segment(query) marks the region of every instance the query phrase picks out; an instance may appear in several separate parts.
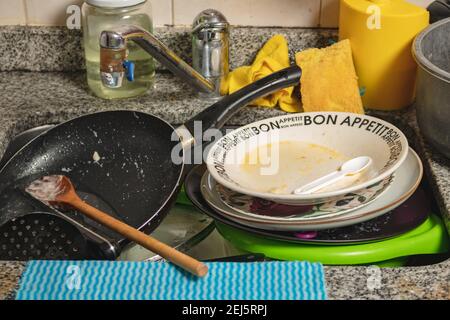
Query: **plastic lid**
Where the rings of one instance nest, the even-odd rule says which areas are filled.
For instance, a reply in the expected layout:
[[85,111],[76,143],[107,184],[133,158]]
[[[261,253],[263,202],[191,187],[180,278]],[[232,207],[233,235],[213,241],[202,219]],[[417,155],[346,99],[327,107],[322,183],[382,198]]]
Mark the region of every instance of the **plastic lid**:
[[120,8],[132,6],[145,2],[147,0],[86,0],[87,3],[94,6],[98,7],[113,8]]
[[407,17],[418,16],[428,14],[428,12],[426,9],[412,3],[410,3],[405,0],[343,0],[343,3],[349,6],[355,10],[369,14],[367,11],[371,6],[377,6],[380,8],[380,12],[382,16],[398,17]]

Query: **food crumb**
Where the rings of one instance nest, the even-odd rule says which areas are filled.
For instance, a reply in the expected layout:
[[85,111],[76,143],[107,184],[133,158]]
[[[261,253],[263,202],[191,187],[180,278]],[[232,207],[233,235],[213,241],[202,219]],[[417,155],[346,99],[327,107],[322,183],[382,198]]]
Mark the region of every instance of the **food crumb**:
[[97,151],[95,151],[92,158],[93,158],[94,162],[97,162],[101,159],[100,156]]

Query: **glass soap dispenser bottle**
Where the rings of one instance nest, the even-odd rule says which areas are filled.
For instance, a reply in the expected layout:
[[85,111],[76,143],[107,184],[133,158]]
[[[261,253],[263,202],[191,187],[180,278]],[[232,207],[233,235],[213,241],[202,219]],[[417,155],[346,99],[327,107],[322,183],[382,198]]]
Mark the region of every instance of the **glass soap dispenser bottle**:
[[153,58],[149,55],[141,48],[131,41],[128,45],[127,60],[133,64],[134,73],[128,75],[129,81],[125,81],[119,88],[108,88],[102,85],[100,74],[100,51],[99,40],[101,32],[122,25],[130,24],[140,26],[153,34],[153,25],[151,15],[151,3],[147,0],[86,0],[82,7],[82,20],[83,40],[85,55],[88,86],[96,96],[106,99],[126,98],[141,95],[145,93],[153,86],[155,70]]

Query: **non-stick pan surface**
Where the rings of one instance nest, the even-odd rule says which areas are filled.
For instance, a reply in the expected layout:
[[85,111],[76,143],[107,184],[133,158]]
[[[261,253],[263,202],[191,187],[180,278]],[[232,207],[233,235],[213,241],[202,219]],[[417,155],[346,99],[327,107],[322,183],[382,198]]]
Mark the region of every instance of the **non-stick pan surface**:
[[171,140],[173,130],[171,126],[158,118],[144,113],[124,111],[109,111],[83,116],[55,127],[34,139],[17,153],[0,172],[0,191],[12,186],[20,188],[39,176],[50,174],[63,174],[68,176],[74,183],[78,191],[92,201],[97,203],[110,214],[119,218],[132,226],[139,228],[156,214],[173,192],[173,182],[179,178],[182,167],[170,161],[171,150],[179,142]]
[[[121,111],[108,111],[82,116],[54,127],[32,140],[10,159],[0,171],[0,221],[10,218],[10,210],[6,215],[3,209],[14,207],[16,203],[11,203],[8,194],[15,193],[33,180],[41,176],[51,174],[64,174],[72,180],[77,190],[86,201],[136,228],[149,232],[155,229],[168,211],[175,200],[184,176],[189,166],[172,161],[172,151],[179,142],[178,131],[165,121],[149,114],[123,110]],[[301,70],[294,66],[268,76],[228,96],[200,113],[185,124],[184,128],[194,134],[194,121],[202,121],[204,131],[213,128],[219,128],[238,110],[253,100],[279,89],[297,84],[300,78]],[[196,137],[196,144],[203,142]],[[187,145],[184,150],[190,149],[191,145]],[[20,215],[25,212],[15,212]]]

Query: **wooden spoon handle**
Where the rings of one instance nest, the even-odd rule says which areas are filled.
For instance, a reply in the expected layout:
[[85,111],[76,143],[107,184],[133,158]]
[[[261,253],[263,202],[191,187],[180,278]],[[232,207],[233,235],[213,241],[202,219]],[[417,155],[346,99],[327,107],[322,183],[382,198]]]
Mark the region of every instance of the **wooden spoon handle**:
[[118,220],[96,208],[91,206],[80,199],[73,199],[70,204],[90,218],[115,231],[130,240],[137,243],[153,252],[158,254],[162,257],[197,276],[202,277],[207,274],[208,268],[205,264],[167,245],[148,235]]

